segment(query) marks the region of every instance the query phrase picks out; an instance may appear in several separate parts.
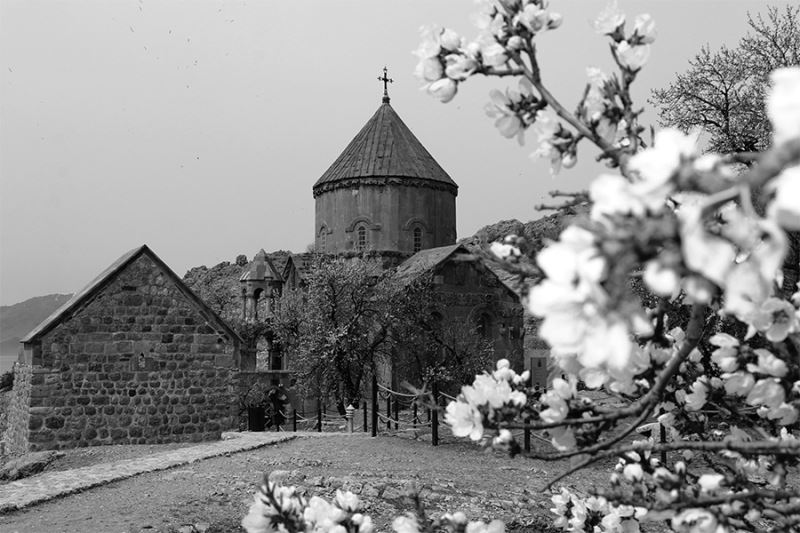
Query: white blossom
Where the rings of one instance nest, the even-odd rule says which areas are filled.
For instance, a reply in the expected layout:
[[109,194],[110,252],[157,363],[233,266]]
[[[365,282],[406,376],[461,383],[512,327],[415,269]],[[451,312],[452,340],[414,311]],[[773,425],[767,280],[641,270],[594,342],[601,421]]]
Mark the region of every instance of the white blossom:
[[266,503],[256,494],[254,503],[250,507],[248,513],[243,519],[241,523],[242,527],[249,533],[271,533],[276,530],[271,526],[270,517],[273,513],[272,505]]
[[400,516],[395,518],[392,523],[392,529],[397,533],[419,533],[419,525],[415,517],[409,514],[410,515]]
[[495,241],[490,246],[490,251],[496,256],[501,259],[505,259],[509,257],[521,257],[521,252],[516,246]]
[[673,178],[684,160],[694,157],[697,151],[697,134],[686,135],[676,129],[666,128],[656,133],[653,147],[643,150],[632,157],[629,162],[628,168],[636,173],[637,177],[632,186],[634,194],[640,198],[650,210],[656,211],[662,208],[667,197],[675,191],[676,185]]
[[701,213],[701,208],[697,206],[686,206],[679,211],[679,215],[683,258],[690,269],[701,274],[706,278],[720,286],[724,286],[726,277],[733,267],[736,251],[729,241],[711,234],[704,228]]
[[756,406],[763,405],[769,407],[777,407],[785,401],[785,395],[784,390],[779,380],[774,378],[766,378],[757,381],[747,396],[745,401],[750,405]]
[[308,502],[308,504],[303,513],[303,518],[312,526],[314,530],[326,531],[338,524],[346,517],[345,511],[338,507],[317,496],[312,496]]
[[650,52],[650,46],[646,44],[636,45],[632,45],[628,42],[624,40],[616,44],[616,54],[619,61],[622,66],[633,72],[640,70],[646,63],[649,58]]
[[481,521],[471,521],[466,526],[465,533],[505,533],[505,524],[499,520],[494,520],[487,524]]
[[492,42],[481,47],[481,55],[483,64],[490,67],[498,67],[503,65],[508,61],[508,57],[506,49],[503,46],[496,42]]
[[337,488],[335,499],[336,505],[341,509],[350,512],[355,512],[359,510],[360,506],[360,502],[358,496],[348,491],[342,491]]
[[673,269],[665,267],[658,261],[653,260],[648,262],[643,275],[643,279],[647,286],[655,293],[661,296],[675,296],[680,288],[680,277]]
[[625,15],[619,11],[616,0],[608,4],[595,20],[593,24],[594,28],[597,33],[605,35],[614,33],[618,28],[624,24],[625,20]]
[[767,114],[772,124],[775,142],[779,144],[795,138],[800,137],[800,67],[778,68],[771,73],[770,78],[772,84],[766,99],[766,106]]
[[550,18],[548,12],[537,5],[529,2],[515,17],[515,22],[524,26],[532,32],[534,33],[547,28]]
[[478,65],[477,61],[473,58],[463,54],[456,53],[447,55],[445,58],[446,65],[444,69],[444,73],[447,77],[457,81],[463,81],[473,74]]
[[716,517],[710,511],[700,508],[690,508],[682,511],[671,519],[671,526],[676,532],[685,533],[723,533],[718,530],[718,523]]
[[640,40],[643,44],[649,44],[654,42],[656,37],[655,21],[653,19],[649,14],[639,14],[634,21],[634,35],[638,36]]
[[738,396],[747,396],[752,389],[755,383],[754,377],[749,373],[742,371],[738,371],[733,373],[725,373],[721,376],[724,381],[724,387],[727,394]]
[[556,29],[562,25],[563,19],[562,15],[558,13],[550,13],[549,18],[547,25],[547,29],[551,30]]
[[[733,346],[721,346],[712,353],[711,360],[718,365],[720,369],[725,373],[735,372],[738,368],[738,357],[737,359],[738,350]],[[713,337],[709,340],[713,345]]]
[[462,45],[462,40],[460,36],[454,31],[448,28],[444,28],[439,35],[439,40],[440,46],[444,49],[448,51],[455,51]]
[[757,354],[758,358],[757,364],[753,364],[751,363],[747,365],[747,370],[752,373],[758,373],[780,378],[784,377],[788,372],[788,368],[785,362],[774,355],[766,349],[757,349],[753,351]]
[[726,476],[719,474],[703,474],[698,478],[698,483],[702,491],[706,493],[714,492],[718,491],[721,487]]
[[624,466],[623,471],[624,477],[630,481],[636,481],[641,480],[644,474],[641,465],[637,463],[629,463]]
[[795,166],[785,170],[768,184],[775,191],[774,196],[768,207],[769,216],[773,219],[781,226],[789,230],[796,231],[800,230],[800,196],[800,166]]
[[445,421],[451,428],[454,435],[458,437],[464,437],[469,436],[471,440],[476,441],[480,440],[483,435],[483,417],[479,411],[467,403],[456,401],[451,401],[446,408],[445,417]]
[[417,63],[414,74],[420,79],[427,82],[433,82],[438,80],[443,77],[444,69],[438,57],[432,57],[430,58],[423,58]]
[[709,389],[707,380],[705,377],[701,377],[694,382],[691,387],[691,393],[685,395],[685,409],[688,411],[698,411],[705,405]]
[[798,418],[798,414],[797,409],[792,405],[784,402],[780,404],[767,409],[765,413],[766,417],[773,420],[777,420],[778,423],[785,426],[795,423]]
[[457,91],[457,83],[453,80],[449,78],[442,78],[431,83],[425,87],[428,93],[440,100],[442,103],[446,103],[453,99]]

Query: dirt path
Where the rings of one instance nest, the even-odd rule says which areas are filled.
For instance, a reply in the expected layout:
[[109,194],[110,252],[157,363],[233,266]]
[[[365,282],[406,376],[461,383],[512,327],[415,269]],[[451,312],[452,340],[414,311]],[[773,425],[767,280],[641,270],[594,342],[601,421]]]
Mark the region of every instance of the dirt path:
[[[507,458],[485,453],[467,444],[451,444],[435,448],[425,443],[389,437],[370,438],[333,437],[323,439],[303,438],[256,450],[211,459],[176,469],[140,475],[0,517],[0,531],[5,532],[198,532],[239,531],[238,524],[252,500],[253,490],[267,471],[314,494],[329,496],[339,487],[358,492],[381,531],[387,531],[390,518],[410,508],[403,495],[410,482],[419,486],[432,511],[462,509],[472,518],[523,518],[532,514],[548,515],[549,497],[535,490],[564,466]],[[533,490],[533,494],[523,494],[523,487]]]

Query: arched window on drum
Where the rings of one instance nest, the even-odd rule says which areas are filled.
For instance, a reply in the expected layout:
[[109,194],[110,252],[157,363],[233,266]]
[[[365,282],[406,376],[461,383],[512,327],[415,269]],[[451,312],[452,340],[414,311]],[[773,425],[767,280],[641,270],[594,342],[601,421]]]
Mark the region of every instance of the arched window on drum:
[[356,251],[363,252],[367,250],[368,246],[367,229],[365,225],[361,224],[356,228],[356,240],[355,247]]
[[327,253],[327,240],[328,230],[326,226],[322,226],[319,231],[318,238],[318,252],[323,253]]
[[413,253],[419,252],[422,248],[422,239],[423,231],[421,227],[417,226],[413,229],[412,237],[413,235]]

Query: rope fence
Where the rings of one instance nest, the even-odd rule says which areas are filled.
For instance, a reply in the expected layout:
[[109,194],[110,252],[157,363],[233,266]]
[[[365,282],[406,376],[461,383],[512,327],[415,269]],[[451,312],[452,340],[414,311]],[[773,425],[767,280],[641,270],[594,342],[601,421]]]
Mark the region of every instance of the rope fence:
[[[322,399],[318,399],[315,415],[306,416],[295,408],[288,412],[278,410],[278,417],[271,418],[277,431],[304,431],[341,431],[356,432],[357,418],[362,418],[361,430],[375,437],[380,433],[399,436],[408,435],[418,438],[429,434],[432,446],[440,445],[443,430],[456,441],[448,426],[441,427],[439,416],[448,402],[458,400],[452,395],[439,391],[436,383],[432,383],[430,392],[417,394],[397,391],[377,382],[377,378],[373,375],[369,401],[365,400],[357,406],[349,406],[344,415],[337,411],[327,412],[328,407]],[[531,438],[549,444],[549,440],[527,429],[522,429],[511,432],[518,442],[522,440],[525,451],[531,451]]]

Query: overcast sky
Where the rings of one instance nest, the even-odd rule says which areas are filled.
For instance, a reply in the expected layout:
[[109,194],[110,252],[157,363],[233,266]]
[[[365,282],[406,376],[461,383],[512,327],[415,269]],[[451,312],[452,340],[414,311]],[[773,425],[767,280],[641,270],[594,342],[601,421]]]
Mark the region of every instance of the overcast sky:
[[[189,267],[231,261],[242,252],[250,258],[260,249],[303,251],[313,240],[314,204],[311,187],[379,106],[383,88],[376,78],[386,64],[394,81],[389,90],[395,110],[460,187],[457,205],[459,239],[487,224],[511,217],[526,221],[540,216],[532,206],[547,200],[548,189],[583,189],[598,171],[587,151],[578,167],[552,179],[544,162],[532,162],[528,156],[536,147],[501,138],[483,111],[491,86],[504,87],[509,80],[469,80],[452,103],[444,105],[422,93],[413,73],[419,26],[438,22],[472,38],[476,34],[469,18],[476,6],[470,0],[254,1],[210,1],[1,0],[0,13],[0,304],[9,305],[40,294],[75,292],[127,250],[146,243],[181,276]],[[746,30],[746,13],[764,10],[767,3],[749,0],[637,0],[619,2],[631,20],[638,12],[653,14],[660,35],[634,92],[643,106],[650,89],[666,85],[703,44],[734,44]],[[590,22],[606,3],[599,0],[552,0],[552,10],[564,14],[563,27],[542,37],[539,48],[546,82],[572,109],[582,92],[586,65],[612,69],[605,41],[590,30]]]

